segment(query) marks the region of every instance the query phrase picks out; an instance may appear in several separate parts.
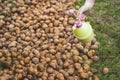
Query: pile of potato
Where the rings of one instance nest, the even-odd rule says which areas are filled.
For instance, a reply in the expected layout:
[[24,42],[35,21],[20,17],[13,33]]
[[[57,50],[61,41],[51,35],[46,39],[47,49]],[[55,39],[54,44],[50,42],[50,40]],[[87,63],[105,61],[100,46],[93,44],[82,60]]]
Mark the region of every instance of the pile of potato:
[[0,64],[1,68],[0,73],[0,79],[3,80],[99,80],[98,76],[94,74],[98,71],[90,66],[92,62],[95,62],[99,60],[99,57],[95,55],[95,49],[98,48],[99,42],[96,41],[96,38],[93,39],[91,43],[87,43],[85,44],[81,43],[78,39],[74,37],[72,31],[72,27],[74,23],[74,17],[68,14],[68,10],[70,9],[74,9],[74,0],[1,0],[0,7]]

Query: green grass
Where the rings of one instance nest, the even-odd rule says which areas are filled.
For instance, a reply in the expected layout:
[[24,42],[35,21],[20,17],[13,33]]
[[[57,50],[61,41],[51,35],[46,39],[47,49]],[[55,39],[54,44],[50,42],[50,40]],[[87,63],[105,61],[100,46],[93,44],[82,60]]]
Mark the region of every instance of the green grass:
[[[100,46],[98,50],[97,49],[97,54],[100,58],[101,59],[97,62],[92,64],[92,67],[94,67],[98,69],[98,73],[97,74],[100,78],[102,80],[120,80],[120,40],[119,42],[120,38],[120,21],[119,23],[120,19],[120,0],[96,0],[94,7],[89,13],[90,14],[87,14],[88,17],[88,21],[90,21],[97,36],[97,40],[100,42]],[[108,67],[109,69],[109,73],[106,75],[104,75],[102,74],[102,70],[104,67]],[[77,3],[79,2],[74,3],[81,6],[82,5],[80,4],[84,2]]]

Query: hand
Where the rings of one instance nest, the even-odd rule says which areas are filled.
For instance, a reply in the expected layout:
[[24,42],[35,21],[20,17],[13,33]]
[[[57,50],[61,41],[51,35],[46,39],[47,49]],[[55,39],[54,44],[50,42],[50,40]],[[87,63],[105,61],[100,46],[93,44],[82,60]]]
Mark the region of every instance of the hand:
[[85,12],[89,10],[93,7],[95,0],[86,0],[83,6],[78,10],[77,17],[78,17],[84,13]]
[[81,14],[79,17],[79,21],[80,19],[81,21],[87,19],[86,15],[85,14]]
[[78,21],[82,21],[88,18],[86,16],[85,14],[80,14],[82,15],[77,16],[76,20]]

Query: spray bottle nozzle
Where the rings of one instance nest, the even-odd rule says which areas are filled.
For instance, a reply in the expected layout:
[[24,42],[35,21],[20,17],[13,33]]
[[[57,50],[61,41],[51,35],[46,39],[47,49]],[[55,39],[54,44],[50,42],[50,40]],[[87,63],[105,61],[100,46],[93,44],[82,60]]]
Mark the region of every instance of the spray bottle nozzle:
[[75,23],[76,27],[76,28],[80,28],[82,25],[82,21],[78,21]]

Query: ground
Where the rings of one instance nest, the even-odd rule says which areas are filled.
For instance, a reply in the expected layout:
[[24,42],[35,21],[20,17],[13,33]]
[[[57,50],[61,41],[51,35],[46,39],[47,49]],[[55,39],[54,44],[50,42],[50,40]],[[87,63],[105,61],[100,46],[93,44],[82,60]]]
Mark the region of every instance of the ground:
[[[96,34],[97,38],[97,39],[100,43],[100,46],[98,50],[97,49],[97,54],[100,58],[99,62],[94,63],[92,66],[93,67],[94,67],[98,69],[98,73],[97,74],[100,78],[102,80],[120,80],[120,42],[119,44],[120,36],[120,14],[119,16],[120,12],[120,0],[96,0],[94,8],[87,14],[88,17],[88,21],[90,21]],[[102,70],[104,67],[108,67],[109,69],[109,73],[107,75],[103,75],[102,72]],[[83,4],[84,0],[81,0],[79,4],[79,2],[74,3],[77,5],[81,6]]]
[[[97,54],[100,58],[101,59],[97,62],[91,65],[91,66],[96,68],[98,69],[98,73],[96,73],[100,78],[102,80],[120,80],[120,48],[119,50],[120,46],[120,42],[119,44],[120,36],[120,14],[119,16],[120,12],[120,0],[96,0],[94,8],[88,13],[90,14],[87,14],[88,19],[93,27],[94,31],[96,34],[97,39],[100,43],[99,49],[95,50],[97,51]],[[102,69],[105,67],[108,67],[109,69],[109,73],[107,75],[103,75],[102,73]],[[84,0],[82,0],[79,2],[74,3],[79,6],[81,6],[83,4]]]

